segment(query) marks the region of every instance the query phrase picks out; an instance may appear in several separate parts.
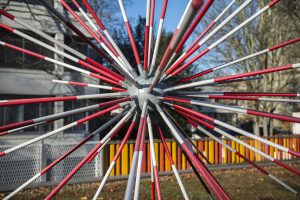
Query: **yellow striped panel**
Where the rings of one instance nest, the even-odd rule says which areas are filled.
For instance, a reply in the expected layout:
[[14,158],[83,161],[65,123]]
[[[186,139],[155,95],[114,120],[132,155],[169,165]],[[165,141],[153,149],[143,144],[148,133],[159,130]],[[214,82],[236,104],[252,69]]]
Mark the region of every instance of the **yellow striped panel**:
[[[205,148],[204,155],[207,159],[209,155],[209,147],[208,140],[204,140],[204,150]],[[206,161],[205,160],[205,162],[206,162]]]
[[184,154],[182,154],[182,163],[181,167],[182,165],[182,170],[186,169],[187,167],[186,162],[186,158]]
[[209,143],[209,162],[212,164],[214,164],[214,155],[215,157],[214,152],[215,148],[214,147],[214,141],[210,140]]
[[172,144],[172,158],[175,164],[176,162],[177,164],[177,150],[176,152],[177,148],[177,145],[175,141],[173,141]]
[[158,142],[154,142],[154,147],[156,159],[159,163],[159,143]]
[[[118,177],[121,173],[121,159],[118,159],[116,163],[116,174]],[[116,144],[116,151],[119,149],[120,145],[121,144]]]
[[[170,171],[171,169],[170,163],[168,158],[165,154],[165,171]],[[168,149],[171,150],[171,142],[166,142]]]
[[[249,150],[250,154],[250,160],[253,161],[255,160],[255,156],[253,155],[255,155],[253,151],[251,150]],[[250,140],[250,145],[254,147],[254,140]]]
[[[241,154],[245,156],[245,147],[242,145],[238,145],[241,147],[239,149],[241,150],[239,150]],[[240,158],[240,161],[241,163],[245,161],[244,160],[243,158]],[[245,140],[244,142],[246,142]]]
[[[227,164],[227,148],[223,146],[222,148],[222,152],[224,156],[223,163],[226,164]],[[224,143],[227,143],[227,140],[223,140]]]
[[[276,147],[275,152],[274,158],[278,159],[278,154],[279,156],[278,151],[278,149]],[[275,138],[275,143],[278,144],[278,138]]]
[[[110,153],[110,157],[109,155],[110,164],[112,162],[115,154],[115,145],[114,144],[110,144],[109,147]],[[115,174],[115,170],[113,169],[110,174],[110,176],[114,176]]]
[[127,175],[128,173],[128,152],[129,154],[128,148],[129,144],[125,144],[122,151],[122,164],[121,171],[122,175]]
[[[235,151],[239,151],[240,146],[239,143],[236,143],[235,149],[237,150]],[[240,160],[238,155],[235,155],[236,159],[236,163],[240,163]],[[240,139],[240,138],[239,137],[239,139]]]
[[[275,148],[272,146],[268,147],[270,148],[269,155],[273,157],[274,155]],[[272,142],[276,141],[272,138],[269,140]]]
[[133,155],[134,149],[134,145],[135,144],[131,143],[129,145],[129,169],[131,166]]
[[[236,163],[236,157],[234,152],[232,152],[231,155],[231,163]],[[234,150],[235,148],[235,143],[236,145],[235,141],[232,141],[231,139],[231,146]]]

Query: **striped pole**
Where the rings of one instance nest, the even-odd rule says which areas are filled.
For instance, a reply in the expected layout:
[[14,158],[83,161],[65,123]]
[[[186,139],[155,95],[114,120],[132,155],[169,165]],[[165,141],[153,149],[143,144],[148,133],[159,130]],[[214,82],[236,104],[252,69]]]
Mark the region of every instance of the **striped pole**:
[[[88,76],[93,77],[106,82],[109,83],[119,86],[124,86],[125,88],[124,82],[120,80],[115,78],[111,79],[100,75],[74,66],[45,56],[29,50],[19,47],[13,45],[2,41],[0,41],[0,45],[15,50],[42,60],[56,64],[78,72],[84,74]],[[107,72],[104,72],[90,65],[87,65],[87,68],[91,69],[98,72],[102,74]],[[1,28],[1,23],[0,26]]]
[[[208,26],[197,38],[179,57],[174,63],[173,66],[176,63],[184,56],[196,45],[197,45],[198,42],[210,31],[219,20],[227,11],[235,2],[237,0],[232,0],[228,5],[216,18],[216,19],[211,22]],[[165,75],[161,77],[163,78],[162,79],[166,77],[166,75]]]
[[216,78],[199,81],[194,82],[180,85],[168,88],[163,90],[165,92],[167,92],[181,89],[193,87],[197,87],[202,86],[207,84],[225,82],[223,81],[228,81],[236,79],[254,76],[260,75],[277,72],[283,71],[300,68],[300,63],[296,63],[294,64],[290,64],[282,66],[279,66],[271,68],[249,72],[238,74],[232,75]]
[[[190,115],[187,116],[191,118],[195,121],[199,123],[208,127],[209,125],[210,129],[211,129],[224,136],[232,140],[249,149],[271,161],[286,169],[295,174],[299,176],[300,176],[300,171],[289,166],[290,165],[285,164],[278,160],[272,157],[256,148],[240,140],[224,131],[220,129],[197,118]],[[203,124],[201,123],[204,122]]]
[[162,9],[160,17],[159,25],[158,28],[157,35],[154,48],[153,55],[151,61],[150,72],[148,73],[152,74],[153,70],[155,69],[155,65],[159,48],[160,47],[161,35],[163,28],[165,17],[166,10],[167,8],[168,0],[164,0],[163,3]]
[[170,152],[167,146],[165,139],[159,126],[157,126],[158,131],[164,148],[166,154],[169,160],[170,164],[175,176],[179,186],[183,195],[184,199],[189,199],[189,198],[183,184],[176,167],[173,160]]
[[103,144],[115,131],[119,127],[124,124],[124,123],[132,114],[135,110],[136,109],[134,105],[128,112],[109,132],[101,141],[94,146],[94,147],[84,159],[80,161],[80,162],[64,179],[60,182],[58,186],[54,188],[51,192],[45,199],[45,200],[49,200],[53,198],[58,191],[65,185],[66,185],[69,180],[77,173],[77,171],[81,169],[82,167],[88,160]]
[[171,131],[172,134],[182,148],[182,149],[193,163],[194,163],[195,167],[201,174],[206,183],[207,183],[218,199],[229,199],[228,195],[226,194],[224,190],[215,179],[209,171],[201,161],[195,158],[197,156],[194,156],[184,140],[185,139],[181,137],[179,132],[178,131],[172,124],[159,105],[157,104],[156,106],[157,110]]
[[146,22],[145,26],[144,43],[144,75],[145,77],[148,69],[149,55],[149,34],[150,18],[151,4],[150,0],[147,0],[146,7]]
[[122,75],[126,77],[127,80],[136,86],[136,87],[141,88],[141,87],[139,84],[133,77],[122,62],[118,59],[116,55],[112,52],[111,51],[97,36],[81,19],[71,8],[64,0],[59,0],[59,1],[71,14],[89,33],[101,46],[113,59],[118,65],[119,67],[114,66]]
[[201,7],[203,3],[203,0],[190,0],[181,19],[167,48],[159,65],[155,73],[154,77],[150,86],[149,87],[148,92],[151,92],[155,86],[158,82],[172,55],[178,45],[182,39],[183,35],[187,32],[186,31],[197,12]]
[[[186,50],[180,57],[181,57],[187,53],[196,45],[197,45],[198,42],[210,31],[219,20],[229,9],[236,1],[237,0],[232,0],[223,10],[207,27],[197,38]],[[175,64],[177,62],[176,60]],[[227,23],[226,21],[225,23]]]
[[135,187],[134,192],[134,200],[137,200],[139,198],[140,186],[141,175],[142,167],[143,158],[145,151],[144,153],[145,140],[145,136],[147,127],[147,123],[146,116],[144,121],[143,119],[143,125],[142,134],[140,140],[138,152],[138,159],[136,173]]
[[[242,28],[252,21],[257,17],[262,14],[266,11],[268,10],[278,3],[281,0],[273,0],[268,3],[268,4],[253,15],[247,19],[228,33],[218,40],[211,45],[203,51],[198,54],[189,61],[181,66],[180,66],[190,52],[193,52],[193,49],[174,65],[172,69],[171,68],[165,73],[170,77],[171,77],[175,76],[183,70],[190,66],[192,64],[197,60],[202,57],[209,52],[214,48],[224,41],[229,37]],[[198,45],[193,47],[196,49],[198,47],[202,46],[200,45]]]
[[81,7],[77,2],[76,0],[72,0],[73,4],[77,7],[80,12],[88,22],[90,25],[99,36],[104,43],[115,57],[122,63],[123,63],[124,71],[125,71],[131,75],[133,76],[137,74],[134,73],[134,70],[128,66],[127,66],[125,62],[118,52],[110,42],[108,42],[108,41],[100,31],[95,24],[91,19]]
[[118,1],[122,15],[126,28],[131,45],[135,58],[139,71],[142,75],[141,63],[138,51],[137,50],[137,49],[131,29],[126,13],[123,3],[123,0],[118,0]]
[[99,128],[76,145],[74,146],[46,167],[31,178],[8,195],[2,200],[7,200],[9,199],[26,187],[30,184],[35,180],[43,175],[47,172],[49,171],[55,166],[71,154],[91,139],[96,135],[100,133],[108,127],[114,123],[121,118],[124,113],[124,109],[123,111],[114,117]]
[[[193,121],[189,119],[185,120],[194,127],[206,135],[210,137],[221,145],[229,150],[234,153],[241,158],[245,160],[251,165],[257,169],[262,173],[268,176],[279,184],[281,185],[290,191],[295,194],[297,194],[297,191],[296,191],[292,188],[280,180],[275,176],[268,172],[264,169],[258,165],[253,162],[245,156],[238,151],[234,149],[225,143],[220,139],[212,134],[208,131],[203,128]],[[211,125],[208,123],[204,121],[200,120],[198,121],[201,121],[201,124],[210,129],[213,130]]]
[[261,137],[255,135],[251,133],[238,128],[228,124],[221,121],[205,115],[193,110],[174,104],[171,107],[177,111],[179,111],[187,113],[191,115],[193,115],[206,120],[215,124],[221,126],[225,128],[236,132],[242,135],[259,141],[263,143],[278,149],[284,152],[289,153],[295,156],[300,158],[300,153],[292,150],[283,146],[270,141]]
[[111,101],[93,105],[76,109],[71,110],[63,112],[45,116],[14,123],[6,125],[0,127],[0,136],[8,134],[14,132],[22,130],[26,128],[46,123],[49,123],[56,120],[67,117],[86,112],[113,105],[131,100],[131,98],[127,97],[129,98],[124,98]]
[[[180,129],[179,130],[189,142],[193,147],[195,149],[196,149],[198,154],[200,154],[203,159],[209,164],[211,164],[209,160],[200,150],[193,142],[190,138],[189,136],[183,129],[176,121],[172,116],[167,110],[163,108],[163,109],[165,112],[175,125],[176,126]],[[194,154],[197,156],[199,156],[196,153]]]
[[8,154],[25,147],[34,143],[52,136],[75,126],[77,126],[86,122],[90,120],[98,117],[102,115],[117,109],[125,106],[129,104],[127,103],[121,103],[103,110],[88,116],[74,122],[68,124],[52,131],[35,138],[8,149],[3,151],[4,152],[0,152],[0,157]]
[[105,174],[105,175],[102,180],[100,185],[95,194],[93,198],[93,200],[97,200],[107,180],[117,161],[120,156],[121,152],[122,152],[123,148],[132,132],[134,127],[135,127],[136,121],[136,115],[135,115],[124,137],[117,151],[117,152],[114,157],[113,160],[108,168],[108,169]]
[[257,57],[257,56],[265,54],[269,52],[271,52],[284,47],[295,43],[300,41],[300,38],[295,38],[297,39],[290,40],[286,42],[276,45],[266,49],[260,51],[244,57],[225,64],[220,66],[214,67],[212,68],[190,76],[182,79],[177,82],[177,84],[183,83],[187,82],[191,80],[202,76],[216,71],[224,68],[241,62],[247,60],[251,58]]
[[97,53],[107,60],[110,64],[114,65],[113,61],[103,52],[99,48],[96,44],[95,44],[83,33],[74,25],[73,25],[71,21],[66,18],[56,10],[53,6],[48,3],[50,2],[43,0],[37,0],[41,3],[53,14],[64,23],[67,27],[73,31],[85,42],[89,44],[92,48],[96,50]]
[[28,24],[17,18],[11,14],[2,9],[0,9],[0,14],[21,25],[33,32],[47,40],[51,42],[69,52],[76,56],[82,60],[106,72],[114,77],[116,77],[120,80],[123,80],[124,78],[118,74],[113,71],[112,71],[106,67],[105,67],[91,58],[66,45],[62,42],[59,41],[45,33],[33,27]]
[[212,95],[229,96],[240,96],[242,97],[247,96],[264,97],[264,96],[271,97],[300,97],[300,93],[274,93],[256,92],[207,92],[189,91],[178,91],[171,94],[182,96],[186,96],[197,97],[198,94],[200,98],[201,95]]
[[[192,43],[193,46],[189,48],[188,47],[188,51],[184,52],[176,61],[174,65],[171,66],[162,77],[162,79],[166,78],[169,74],[172,71],[176,68],[181,64],[197,50],[207,41],[214,35],[222,28],[233,18],[237,15],[249,4],[254,0],[247,0],[240,6],[221,23],[204,38],[203,40],[196,42],[196,44]],[[210,30],[213,27],[209,27]],[[222,14],[221,17],[225,12]],[[214,24],[210,25],[213,26]],[[229,7],[226,8],[229,9]],[[204,36],[203,34],[202,38]],[[220,19],[219,17],[218,20]]]
[[148,50],[149,48],[148,53],[148,67],[150,70],[151,57],[153,42],[153,30],[154,22],[155,6],[155,0],[151,0],[151,7],[150,14],[149,31],[149,41]]
[[78,86],[82,87],[86,87],[102,89],[107,90],[122,92],[127,92],[127,90],[121,88],[108,86],[93,84],[84,83],[71,81],[56,80],[52,80],[53,83],[58,83],[62,84]]
[[162,199],[161,194],[159,178],[158,171],[157,163],[155,153],[153,138],[153,131],[151,119],[148,113],[147,120],[148,130],[150,145],[150,155],[153,169],[155,184],[157,195],[158,199],[160,200]]
[[131,65],[126,58],[123,53],[120,49],[119,47],[109,33],[106,28],[101,21],[95,12],[91,7],[87,0],[84,0],[82,1],[85,6],[96,22],[100,28],[107,38],[114,48],[118,53],[124,62],[127,67],[128,67],[130,72],[135,76],[137,76],[137,74],[135,70],[133,69]]
[[82,15],[87,21],[89,23],[90,27],[87,24],[83,22],[84,23],[84,27],[88,27],[88,29],[92,31],[92,29],[97,33],[99,37],[107,47],[112,54],[117,57],[117,59],[121,62],[123,62],[125,69],[128,70],[128,67],[127,67],[118,53],[115,49],[108,41],[100,31],[95,24],[91,19],[81,7],[77,2],[76,0],[72,0],[72,2],[76,7]]
[[0,107],[7,106],[18,105],[31,104],[38,103],[55,102],[62,101],[77,100],[94,99],[109,98],[113,98],[124,97],[128,96],[128,93],[126,92],[118,92],[116,93],[110,93],[94,94],[88,95],[68,96],[53,97],[37,98],[33,98],[21,99],[5,100],[1,100],[0,103]]
[[[118,130],[117,128],[114,133],[105,141],[104,142],[103,144],[106,144],[110,142],[113,138],[123,127],[127,121],[128,119],[119,127],[118,126]],[[105,145],[101,146],[88,160],[88,163],[91,163],[96,156],[101,152]]]
[[[203,7],[201,11],[202,12],[199,12],[197,16],[193,22],[184,35],[182,39],[176,48],[169,62],[171,64],[175,58],[181,50],[187,40],[193,32],[196,27],[198,24],[202,19],[212,4],[213,4],[214,0],[208,0],[204,6]],[[169,67],[169,64],[168,65]],[[163,77],[162,78],[163,80]]]
[[296,123],[300,123],[300,118],[283,115],[270,113],[266,112],[259,111],[250,109],[242,108],[241,108],[237,106],[231,106],[214,103],[201,101],[186,99],[174,97],[161,97],[163,100],[170,101],[180,102],[193,105],[203,106],[213,108],[217,108],[219,109],[231,111],[235,113],[243,113],[245,114],[269,118],[274,119]]
[[187,95],[190,97],[202,98],[211,99],[221,99],[234,100],[251,101],[262,101],[275,102],[279,102],[296,103],[300,103],[300,99],[292,99],[274,98],[256,97],[247,97],[233,96],[227,95],[229,96],[223,95]]
[[144,102],[140,118],[138,129],[135,146],[129,175],[125,193],[124,198],[125,199],[131,199],[134,183],[134,179],[136,175],[139,156],[139,149],[142,138],[143,132],[143,128],[145,124],[146,120],[146,115],[147,111],[148,101],[144,101]]

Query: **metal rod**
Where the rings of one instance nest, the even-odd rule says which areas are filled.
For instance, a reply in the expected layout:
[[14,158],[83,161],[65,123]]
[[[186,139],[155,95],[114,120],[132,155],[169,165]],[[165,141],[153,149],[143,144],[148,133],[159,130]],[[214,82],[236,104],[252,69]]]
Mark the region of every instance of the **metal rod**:
[[225,192],[221,186],[217,182],[209,171],[201,161],[201,160],[196,159],[195,157],[187,146],[187,145],[184,140],[185,139],[181,137],[179,132],[178,131],[172,124],[159,105],[157,104],[156,106],[157,110],[167,125],[170,129],[172,134],[182,148],[183,150],[195,165],[196,169],[200,172],[203,177],[205,181],[209,186],[217,197],[219,199],[229,199],[228,195]]
[[[120,80],[115,78],[111,79],[89,71],[74,66],[69,64],[64,63],[64,62],[53,59],[29,50],[19,47],[13,45],[2,41],[0,41],[0,45],[15,50],[42,60],[56,64],[78,72],[84,74],[88,76],[93,77],[106,82],[109,83],[119,86],[124,86],[125,88],[123,81]],[[101,74],[106,73],[99,69],[87,64],[87,68],[91,69]],[[0,26],[1,28],[1,24],[0,22]]]
[[128,103],[120,103],[120,104],[113,106],[98,112],[88,116],[80,119],[74,122],[68,124],[52,131],[37,137],[28,141],[27,141],[15,146],[3,151],[4,152],[0,152],[0,157],[8,154],[25,147],[34,143],[52,136],[57,134],[63,131],[73,127],[84,123],[90,120],[98,117],[106,113],[110,112],[126,105],[128,105]]
[[249,55],[239,59],[237,59],[231,62],[224,64],[223,65],[211,68],[196,74],[189,76],[178,81],[177,84],[182,83],[184,83],[194,79],[202,76],[216,71],[227,67],[241,62],[258,56],[261,55],[268,53],[292,44],[296,43],[300,41],[300,38],[296,38],[277,45],[271,47],[260,51]]
[[109,132],[101,141],[94,146],[94,147],[85,158],[81,160],[79,164],[60,182],[59,185],[54,188],[51,192],[45,199],[48,200],[52,199],[56,194],[63,186],[67,184],[67,183],[77,172],[88,160],[103,144],[103,142],[107,140],[114,132],[117,128],[123,124],[132,114],[135,110],[136,109],[134,105],[128,112]]
[[131,166],[125,193],[124,195],[124,199],[131,199],[134,183],[134,179],[136,175],[138,161],[139,153],[139,149],[143,132],[143,127],[145,124],[147,109],[148,101],[145,101],[143,105],[142,112],[140,116],[140,118],[137,135],[134,152],[132,160]]
[[26,28],[42,37],[47,40],[54,43],[55,44],[60,47],[76,56],[82,60],[108,73],[109,75],[106,76],[111,77],[110,74],[114,76],[112,77],[116,77],[120,80],[124,79],[123,77],[111,70],[97,62],[91,58],[66,45],[62,42],[59,41],[45,33],[33,27],[28,24],[17,18],[13,15],[9,13],[2,9],[0,9],[0,15],[2,15],[25,27]]
[[89,34],[93,36],[93,37],[105,50],[113,59],[118,65],[120,67],[113,66],[124,76],[125,76],[128,81],[136,86],[136,87],[141,88],[141,87],[139,84],[133,77],[122,62],[118,59],[116,55],[112,52],[111,51],[97,36],[81,19],[72,9],[64,0],[59,0],[59,1],[72,15],[89,33]]
[[156,66],[155,65],[159,48],[160,46],[161,36],[163,28],[165,17],[166,10],[167,8],[168,0],[164,0],[160,17],[160,19],[157,33],[156,42],[155,40],[155,45],[152,58],[151,61],[150,72],[148,73],[152,74]]
[[[182,71],[188,67],[192,64],[197,60],[205,55],[236,32],[245,26],[252,21],[257,17],[277,4],[280,0],[272,0],[264,7],[258,11],[250,17],[236,27],[218,40],[212,44],[203,51],[198,54],[186,63],[181,66],[180,66],[187,57],[197,50],[192,50],[182,58],[174,65],[173,65],[172,69],[170,68],[166,73],[169,77],[174,76],[175,76]],[[200,43],[196,46],[192,49],[196,49],[202,45],[202,44],[201,40]],[[244,4],[249,1],[249,0],[244,3]]]
[[58,83],[62,84],[78,86],[83,87],[96,88],[106,90],[108,90],[122,92],[127,92],[127,90],[125,89],[120,88],[116,87],[108,86],[103,85],[93,84],[78,82],[71,81],[57,80],[52,80],[53,83]]
[[123,3],[123,0],[118,0],[118,1],[122,15],[126,28],[131,45],[134,55],[139,71],[142,72],[141,69],[141,63],[137,49],[131,29],[126,13]]
[[161,194],[159,178],[158,173],[157,161],[156,160],[155,152],[153,138],[153,129],[151,119],[148,113],[147,120],[148,130],[150,145],[150,153],[151,159],[154,175],[155,185],[158,199],[161,200],[162,198]]
[[289,153],[300,158],[300,153],[292,150],[281,145],[275,143],[246,131],[216,119],[205,115],[199,112],[180,106],[173,104],[172,107],[175,111],[179,111],[178,110],[182,112],[188,113],[191,115],[193,115],[206,120],[215,124],[221,126],[225,128],[236,132],[242,135],[259,141],[273,147],[278,149],[287,153]]
[[284,115],[276,114],[265,112],[249,109],[243,108],[236,106],[231,106],[214,103],[202,101],[193,100],[180,98],[174,97],[161,97],[165,100],[169,101],[173,101],[185,103],[193,105],[203,106],[213,108],[219,108],[219,109],[231,111],[236,113],[240,113],[257,116],[270,118],[272,119],[276,119],[284,121],[292,122],[296,123],[300,123],[300,118],[288,116]]
[[228,81],[241,78],[250,77],[260,75],[277,72],[282,71],[290,70],[293,69],[300,68],[300,63],[296,63],[294,64],[290,64],[282,66],[279,66],[271,68],[249,72],[238,74],[220,77],[218,78],[209,79],[201,81],[198,81],[190,83],[180,85],[168,88],[163,90],[165,92],[167,92],[181,89],[200,86],[213,83],[218,83],[226,81]]
[[34,126],[52,122],[56,120],[70,116],[71,116],[85,112],[86,112],[109,106],[128,101],[132,99],[129,97],[125,98],[124,98],[111,101],[93,105],[80,108],[54,114],[36,118],[14,123],[8,124],[0,127],[0,136],[8,134],[13,132],[18,131]]
[[210,124],[190,115],[187,116],[191,118],[195,121],[199,123],[208,127],[209,125],[210,129],[211,129],[224,136],[232,140],[249,149],[260,155],[284,168],[297,175],[300,176],[300,171],[289,166],[274,158],[256,148],[250,145],[235,137],[220,129]]
[[[255,163],[253,162],[245,156],[238,151],[232,148],[217,137],[212,134],[208,131],[203,128],[193,121],[188,118],[187,118],[186,122],[190,124],[194,127],[199,130],[206,135],[210,137],[220,144],[224,147],[228,149],[232,152],[234,153],[241,158],[245,160],[251,165],[257,169],[262,173],[268,176],[272,179],[276,181],[276,182],[284,187],[290,191],[295,194],[297,194],[297,191],[296,191],[292,188],[283,182],[281,181],[276,177]],[[210,129],[211,129],[211,126],[207,123],[201,120],[200,120],[204,126]],[[273,178],[274,177],[276,178]]]
[[127,67],[128,67],[130,72],[135,76],[137,76],[136,72],[132,67],[131,65],[126,58],[123,53],[120,49],[119,47],[109,33],[106,28],[101,21],[95,12],[90,5],[87,0],[84,0],[82,1],[85,6],[96,22],[109,41],[113,46],[115,49],[119,54],[122,59]]
[[186,8],[184,14],[183,14],[179,23],[167,48],[159,65],[156,70],[155,75],[150,86],[149,87],[148,92],[151,92],[155,86],[158,82],[172,55],[178,45],[182,39],[182,38],[194,17],[203,4],[203,0],[190,0],[189,3]]
[[173,160],[170,152],[166,143],[165,139],[159,126],[157,126],[158,131],[164,148],[166,154],[169,160],[170,164],[175,176],[179,186],[183,195],[184,199],[189,199],[189,198],[183,184],[176,167]]
[[109,98],[113,98],[124,97],[128,96],[128,93],[126,92],[118,92],[116,93],[110,93],[94,94],[88,95],[68,96],[62,96],[54,97],[34,98],[21,99],[5,100],[1,100],[0,103],[0,107],[5,106],[19,105],[30,104],[38,103],[53,102],[64,101],[77,100],[94,99]]
[[123,115],[125,110],[123,110],[123,111],[107,122],[99,128],[76,145],[74,146],[58,158],[47,166],[42,170],[35,175],[27,181],[12,192],[3,199],[3,200],[7,200],[9,199],[26,187],[30,184],[35,180],[43,175],[50,170],[64,159],[75,151],[83,145],[88,141],[111,125],[121,118]]
[[71,21],[70,21],[66,18],[60,13],[52,6],[46,1],[44,0],[37,0],[40,2],[49,10],[50,10],[52,14],[53,14],[64,23],[67,27],[73,31],[84,41],[89,44],[92,48],[96,50],[96,52],[107,60],[110,64],[114,65],[113,61],[101,50],[98,48],[96,44],[95,44],[84,34],[74,25],[73,25]]

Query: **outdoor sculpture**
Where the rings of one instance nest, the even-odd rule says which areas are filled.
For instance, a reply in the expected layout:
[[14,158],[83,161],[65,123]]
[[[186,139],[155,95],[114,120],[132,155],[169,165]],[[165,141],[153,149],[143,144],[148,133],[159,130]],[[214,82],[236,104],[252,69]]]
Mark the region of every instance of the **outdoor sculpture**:
[[1,38],[0,44],[6,47],[70,69],[91,77],[96,78],[112,86],[96,85],[68,81],[54,80],[52,82],[79,86],[94,87],[115,92],[90,95],[8,100],[0,101],[0,106],[6,106],[71,100],[117,98],[115,100],[34,119],[11,124],[0,127],[0,134],[4,135],[36,125],[63,118],[75,114],[101,109],[102,110],[79,120],[6,150],[0,153],[0,156],[4,156],[36,142],[60,133],[60,132],[90,120],[101,116],[122,107],[124,110],[101,127],[14,191],[3,199],[9,199],[36,179],[41,176],[89,140],[111,124],[116,124],[93,149],[53,190],[45,199],[51,199],[64,186],[81,167],[92,160],[123,126],[126,122],[130,124],[125,136],[93,199],[98,197],[125,144],[135,125],[139,125],[131,167],[124,199],[129,199],[133,196],[138,199],[141,174],[141,164],[144,150],[145,134],[149,134],[151,157],[153,172],[152,184],[158,198],[161,199],[159,179],[153,143],[153,130],[158,131],[166,151],[184,198],[188,200],[188,195],[170,155],[160,126],[152,126],[152,116],[156,114],[167,126],[194,170],[211,199],[231,199],[202,161],[195,153],[189,139],[182,132],[164,107],[168,107],[185,119],[187,123],[193,126],[251,164],[279,184],[292,192],[298,192],[256,164],[212,134],[204,128],[210,129],[231,140],[236,142],[299,176],[299,171],[229,134],[216,126],[228,129],[245,136],[261,142],[297,157],[300,157],[300,153],[274,143],[263,138],[183,106],[176,104],[181,103],[221,109],[233,112],[281,120],[300,124],[300,118],[263,112],[254,110],[191,99],[199,97],[213,99],[228,99],[258,101],[300,102],[298,99],[278,98],[271,97],[299,97],[297,93],[260,93],[250,92],[246,93],[232,92],[216,93],[212,94],[196,91],[181,91],[181,89],[255,79],[259,75],[287,70],[293,70],[300,67],[300,63],[290,64],[257,71],[187,83],[196,78],[245,60],[249,59],[300,41],[300,37],[245,57],[185,78],[171,84],[166,82],[179,74],[200,58],[211,51],[225,40],[257,17],[273,7],[280,1],[273,0],[251,17],[247,19],[238,26],[192,58],[186,62],[185,61],[235,16],[245,8],[252,0],[247,0],[233,13],[217,26],[214,26],[221,17],[236,1],[233,0],[222,12],[204,31],[190,47],[175,61],[175,57],[214,1],[210,0],[204,3],[200,0],[190,0],[173,36],[173,37],[158,66],[155,66],[168,1],[164,0],[156,41],[153,41],[153,29],[155,0],[147,0],[147,4],[144,57],[143,63],[140,60],[123,4],[122,0],[118,0],[136,61],[136,67],[132,66],[127,60],[87,1],[83,0],[83,3],[97,24],[94,23],[76,1],[72,1],[89,24],[85,23],[64,0],[59,1],[104,50],[101,50],[94,44],[69,21],[52,7],[43,1],[44,5],[67,26],[82,38],[114,67],[117,73],[108,68],[29,25],[23,22],[4,10],[0,10],[0,14],[36,33],[42,37],[54,43],[65,51],[61,51],[7,25],[0,23],[0,27],[40,45],[88,69],[82,69],[13,45],[5,42],[5,38]]

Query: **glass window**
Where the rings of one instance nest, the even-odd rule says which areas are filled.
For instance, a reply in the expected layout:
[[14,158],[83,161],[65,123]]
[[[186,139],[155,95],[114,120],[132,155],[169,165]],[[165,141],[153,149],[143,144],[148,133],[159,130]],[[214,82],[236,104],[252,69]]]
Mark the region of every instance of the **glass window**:
[[[8,68],[29,69],[38,69],[46,71],[53,71],[53,64],[49,62],[45,61],[12,49],[0,45],[0,50],[1,54],[0,59],[0,67]],[[8,43],[43,55],[49,57],[53,58],[54,53],[30,41],[2,29],[0,29],[0,38],[3,38],[3,41]],[[48,44],[49,45],[53,46],[53,44],[47,41],[35,34],[31,32],[24,32],[27,34],[39,40]]]
[[[44,5],[42,3],[36,0],[14,0],[14,2],[27,3],[27,4],[38,5]],[[54,5],[54,0],[47,0],[49,4]]]
[[[74,4],[73,2],[72,4],[72,0],[67,0],[65,1],[73,11],[75,11],[79,12],[79,10]],[[77,2],[84,11],[87,12],[87,8],[85,6],[82,2],[81,0],[77,0]],[[67,12],[67,9],[64,8],[65,12]]]
[[[1,107],[0,110],[0,126],[9,124],[22,121],[36,118],[48,115],[53,114],[53,106],[54,104],[50,102],[51,103],[30,104],[14,106]],[[46,124],[48,125],[35,126],[27,128],[19,132],[22,133],[27,132],[25,133],[42,132],[49,131],[53,129],[53,125],[51,124]],[[9,95],[2,95],[0,98],[1,100],[12,99],[33,98],[37,98],[37,96],[29,96]]]
[[[72,110],[74,109],[81,108],[87,105],[82,101],[81,102],[77,101],[65,101],[64,104],[64,111]],[[65,131],[65,133],[85,133],[88,129],[88,122],[73,127]],[[64,125],[66,125],[70,123],[74,122],[77,120],[84,118],[84,117],[88,115],[86,113],[83,113],[79,114],[65,118],[64,119]]]

